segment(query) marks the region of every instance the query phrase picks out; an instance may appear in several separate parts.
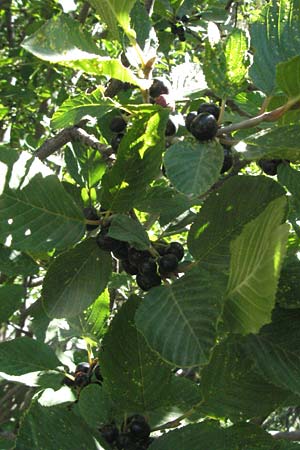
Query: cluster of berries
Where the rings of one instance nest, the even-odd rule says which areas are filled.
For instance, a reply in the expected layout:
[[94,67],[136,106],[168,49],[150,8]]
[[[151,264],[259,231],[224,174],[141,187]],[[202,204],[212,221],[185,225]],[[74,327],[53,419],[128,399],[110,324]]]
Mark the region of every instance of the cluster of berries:
[[[91,383],[94,382],[101,384],[103,380],[97,359],[90,364],[87,362],[82,362],[77,365],[74,373],[68,374],[68,376],[65,376],[61,383],[73,388],[77,388],[81,389]],[[93,381],[93,377],[95,377],[95,381]]]
[[136,275],[136,281],[138,285],[142,290],[147,291],[153,287],[161,285],[162,277],[166,278],[171,275],[176,271],[179,261],[184,257],[184,250],[182,245],[177,242],[168,243],[159,241],[152,244],[157,257],[153,256],[148,250],[138,250],[126,242],[108,236],[110,222],[102,226],[100,231],[97,236],[97,244],[102,250],[112,252],[115,257],[120,260],[123,270],[131,275]]
[[287,160],[277,159],[272,159],[270,160],[266,159],[262,159],[257,162],[257,163],[264,173],[271,176],[275,176],[277,173],[277,169],[279,165],[280,164],[285,161],[287,163],[291,162]]
[[118,149],[120,143],[125,133],[126,127],[127,127],[127,123],[125,119],[121,115],[117,115],[112,118],[109,126],[110,130],[114,133],[114,135],[111,141],[111,146],[114,152],[116,153]]
[[151,429],[144,416],[136,414],[129,417],[121,426],[121,431],[114,422],[107,424],[100,428],[100,431],[104,440],[110,445],[112,449],[123,450],[146,450],[154,439],[150,437]]
[[[172,111],[176,108],[173,100],[170,94],[171,87],[170,83],[166,80],[154,79],[149,91],[151,102],[159,105],[163,107],[169,107]],[[171,136],[175,135],[178,129],[178,122],[175,115],[171,116],[168,120],[166,127],[165,134],[167,136]]]

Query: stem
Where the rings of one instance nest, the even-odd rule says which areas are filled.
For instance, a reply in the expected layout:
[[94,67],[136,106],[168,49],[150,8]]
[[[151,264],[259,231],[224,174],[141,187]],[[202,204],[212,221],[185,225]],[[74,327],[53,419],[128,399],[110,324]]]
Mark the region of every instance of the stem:
[[218,124],[221,124],[223,122],[223,118],[225,110],[226,103],[226,99],[227,98],[223,97],[221,103],[220,109],[220,113],[218,121]]

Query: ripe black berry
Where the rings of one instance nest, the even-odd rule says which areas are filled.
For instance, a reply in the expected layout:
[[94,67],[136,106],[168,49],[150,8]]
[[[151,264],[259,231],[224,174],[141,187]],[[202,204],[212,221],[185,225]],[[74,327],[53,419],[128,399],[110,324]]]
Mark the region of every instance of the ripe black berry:
[[74,386],[82,388],[86,386],[90,383],[91,379],[90,375],[81,371],[80,371],[76,373],[75,374]]
[[258,161],[258,165],[260,166],[264,173],[271,176],[275,176],[277,173],[277,169],[278,165],[283,161],[279,159],[266,160],[268,159],[262,159]]
[[87,362],[83,362],[79,363],[76,367],[75,372],[76,375],[77,372],[81,372],[86,373],[88,372],[90,368],[90,364]]
[[128,258],[131,264],[136,265],[134,266],[139,267],[143,261],[148,260],[151,256],[151,254],[147,251],[138,250],[133,247],[130,247],[128,250]]
[[170,119],[169,119],[166,126],[165,135],[168,136],[172,136],[176,134],[178,128],[174,122]]
[[232,152],[230,148],[224,146],[224,158],[223,165],[220,172],[222,174],[226,172],[232,167],[233,163],[233,159]]
[[159,275],[155,273],[156,274],[150,274],[144,275],[139,273],[136,277],[136,281],[138,285],[142,290],[147,291],[151,289],[152,287],[159,286],[161,283],[161,279]]
[[191,123],[191,132],[197,139],[201,141],[205,141],[214,138],[216,135],[218,130],[218,126],[217,122],[215,118],[212,114],[206,113],[201,113],[194,118]]
[[184,254],[184,249],[182,245],[178,242],[172,242],[167,246],[165,250],[165,254],[174,254],[177,258],[178,262],[179,261],[183,258]]
[[119,247],[117,247],[114,251],[113,249],[113,254],[116,258],[121,259],[126,259],[128,255],[128,245],[127,243],[123,241],[118,241],[120,242]]
[[107,228],[103,228],[98,234],[96,240],[97,243],[100,248],[105,251],[114,251],[118,249],[120,245],[120,241],[111,237],[107,235],[108,230]]
[[62,385],[63,384],[69,387],[74,387],[74,380],[73,380],[70,378],[66,376],[65,376],[62,381]]
[[101,373],[99,364],[97,364],[94,370],[95,376],[98,381],[102,382],[103,380],[102,374]]
[[154,259],[153,258],[149,258],[149,259],[142,262],[139,267],[139,272],[144,275],[153,274],[157,273],[157,265]]
[[178,259],[175,254],[171,253],[167,254],[166,254],[160,258],[158,263],[159,265],[159,273],[162,275],[166,275],[175,271],[178,265]]
[[119,431],[115,424],[111,423],[113,424],[108,424],[104,426],[100,429],[102,436],[107,443],[112,444],[117,441],[117,440],[119,436]]
[[220,109],[216,104],[212,103],[202,103],[199,107],[197,111],[197,114],[206,113],[212,114],[215,118],[217,120],[219,119],[220,113]]
[[150,97],[155,98],[163,94],[169,94],[169,87],[166,85],[169,84],[169,83],[162,81],[158,79],[154,79],[152,84],[149,90]]
[[117,152],[119,145],[121,141],[124,136],[124,134],[122,133],[120,133],[114,136],[113,137],[111,141],[111,146],[114,152]]
[[151,430],[149,425],[146,421],[144,417],[140,415],[136,415],[132,418],[128,420],[129,426],[129,433],[133,440],[143,440],[148,439]]
[[127,273],[131,275],[137,275],[139,271],[138,270],[137,266],[133,264],[127,259],[122,259],[121,261],[123,270]]
[[188,113],[185,119],[185,125],[187,129],[187,130],[191,132],[191,124],[194,118],[195,119],[197,115],[195,112],[191,112],[189,113]]
[[178,37],[181,42],[182,42],[186,41],[185,34],[185,30],[183,26],[181,25],[177,27],[177,32],[176,32]]
[[116,116],[114,117],[113,117],[110,123],[110,130],[114,132],[119,133],[125,130],[127,123],[121,116]]
[[[95,208],[91,207],[87,207],[83,209],[84,217],[88,220],[99,220],[99,217]],[[99,225],[95,224],[95,225],[90,224],[86,224],[86,230],[89,231],[98,228]]]

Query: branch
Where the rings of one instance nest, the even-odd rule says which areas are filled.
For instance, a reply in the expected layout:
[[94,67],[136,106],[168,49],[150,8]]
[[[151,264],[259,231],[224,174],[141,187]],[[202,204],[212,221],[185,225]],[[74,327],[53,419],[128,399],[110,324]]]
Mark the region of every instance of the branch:
[[90,8],[90,4],[87,2],[85,2],[82,7],[79,13],[78,17],[78,21],[82,24],[85,22],[89,13]]
[[292,431],[290,432],[279,432],[273,435],[272,437],[275,439],[283,439],[291,441],[300,441],[300,431]]
[[155,0],[144,0],[144,4],[147,12],[150,17],[152,14]]
[[8,43],[10,48],[12,48],[14,43],[14,38],[13,27],[12,22],[13,24],[12,17],[11,8],[12,4],[12,0],[8,0],[4,3],[3,8],[5,11],[5,17],[7,33],[7,37]]

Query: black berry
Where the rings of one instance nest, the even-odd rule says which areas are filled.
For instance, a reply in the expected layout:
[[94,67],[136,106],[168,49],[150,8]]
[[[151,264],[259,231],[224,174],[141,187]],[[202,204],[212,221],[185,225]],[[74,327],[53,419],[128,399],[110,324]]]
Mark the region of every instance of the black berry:
[[183,26],[181,25],[177,27],[177,35],[180,41],[183,42],[186,40],[185,35],[185,30]]
[[144,417],[139,415],[135,415],[132,419],[128,421],[129,425],[129,433],[132,438],[137,441],[139,440],[143,440],[148,439],[151,430],[149,425],[146,421]]
[[114,251],[113,249],[113,254],[116,258],[121,259],[126,259],[128,255],[128,245],[127,243],[123,241],[119,241],[119,247],[117,247]]
[[149,252],[148,251],[144,251],[138,250],[133,247],[130,247],[128,250],[128,258],[131,264],[136,265],[134,266],[139,267],[143,261],[148,260],[151,256]]
[[120,133],[114,136],[113,137],[111,141],[111,146],[115,153],[116,152],[117,152],[119,145],[121,141],[124,136],[124,134],[122,133]]
[[95,376],[98,381],[102,382],[103,380],[102,374],[101,373],[99,364],[97,364],[94,370]]
[[194,118],[191,123],[191,132],[198,140],[203,141],[209,140],[215,137],[217,133],[218,129],[218,125],[216,119],[212,114],[206,113],[201,113]]
[[184,254],[184,249],[182,245],[178,242],[172,242],[167,246],[165,250],[165,254],[174,254],[177,258],[178,262],[179,261],[183,258]]
[[197,114],[195,112],[192,112],[188,113],[185,119],[185,125],[187,129],[187,130],[191,132],[191,125],[192,121],[196,118]]
[[74,387],[74,380],[73,380],[70,378],[66,376],[65,376],[62,381],[62,385],[63,384],[69,387]]
[[165,135],[168,136],[172,136],[176,134],[178,128],[174,122],[170,119],[169,119],[166,126]]
[[79,363],[76,367],[75,372],[76,375],[77,372],[81,372],[86,373],[88,372],[90,368],[90,364],[87,362],[83,362]]
[[150,274],[144,275],[139,273],[136,277],[136,281],[138,285],[142,290],[147,291],[151,289],[152,287],[159,286],[161,283],[161,279],[159,275],[155,273],[156,274]]
[[157,241],[152,244],[155,249],[159,254],[161,256],[163,256],[168,245],[167,242],[163,241],[164,240],[160,240],[158,241]]
[[219,119],[220,113],[220,109],[216,104],[212,103],[202,103],[199,107],[197,111],[198,114],[205,113],[203,112],[211,114],[216,118],[214,119],[218,120]]
[[160,258],[158,263],[159,265],[159,273],[162,275],[166,275],[175,271],[178,265],[178,259],[175,254],[171,253],[167,253],[169,254],[166,254]]
[[[99,220],[99,217],[95,208],[91,207],[87,207],[83,209],[84,217],[88,220]],[[86,224],[86,230],[89,231],[98,228],[99,225],[95,224],[95,225],[90,224]]]
[[157,273],[157,265],[154,259],[153,258],[149,258],[149,259],[142,262],[139,267],[139,272],[144,275],[153,274]]
[[123,270],[127,273],[131,275],[137,275],[139,271],[138,270],[137,266],[133,264],[127,259],[122,259],[121,262]]
[[75,374],[74,386],[82,388],[86,386],[90,383],[91,379],[90,375],[81,371],[76,373]]
[[116,116],[114,117],[113,117],[110,123],[110,130],[114,132],[119,133],[125,130],[127,123],[121,116]]
[[119,431],[115,424],[107,424],[100,429],[102,436],[107,443],[112,444],[118,440],[119,435]]
[[232,152],[230,148],[224,146],[224,156],[223,165],[220,172],[222,174],[228,171],[232,167],[233,163],[233,159]]
[[278,165],[283,161],[280,159],[274,159],[270,160],[264,159],[262,159],[258,161],[258,165],[260,166],[264,173],[271,176],[275,176],[277,173],[277,169]]
[[120,241],[111,237],[107,235],[108,230],[109,229],[105,228],[101,230],[97,236],[96,241],[98,245],[102,250],[107,251],[114,251],[118,249],[120,245]]
[[149,90],[149,93],[152,98],[155,98],[163,94],[169,94],[169,87],[166,85],[169,83],[165,82],[164,82],[158,79],[154,79],[152,84]]

